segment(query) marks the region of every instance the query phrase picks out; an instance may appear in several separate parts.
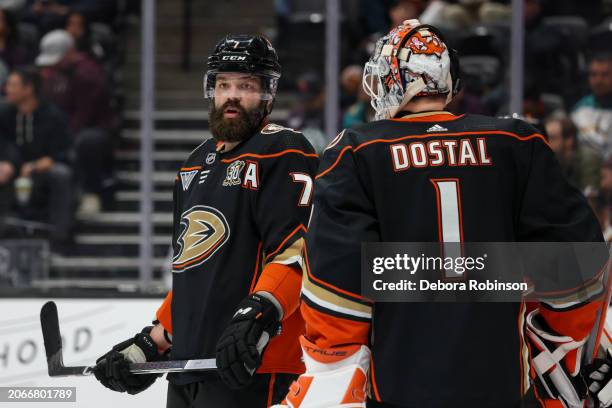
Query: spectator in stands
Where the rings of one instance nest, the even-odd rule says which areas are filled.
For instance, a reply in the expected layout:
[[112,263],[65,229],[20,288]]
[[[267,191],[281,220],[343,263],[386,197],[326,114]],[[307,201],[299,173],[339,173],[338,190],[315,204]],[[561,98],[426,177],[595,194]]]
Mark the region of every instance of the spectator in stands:
[[64,110],[69,116],[69,127],[75,143],[77,172],[80,177],[79,181],[85,191],[79,213],[96,213],[100,208],[109,209],[113,206],[114,183],[112,173],[112,145],[111,134],[114,129],[114,116],[111,109],[109,91],[104,70],[94,59],[76,49],[74,39],[64,30],[54,30],[43,37],[41,41],[41,52],[35,63],[42,68],[41,73],[43,81],[43,95]]
[[572,118],[578,129],[579,141],[586,146],[590,147],[592,155],[610,157],[612,153],[612,54],[599,54],[592,58],[589,65],[589,75],[588,82],[592,93],[584,97],[576,104],[572,113]]
[[425,8],[427,1],[423,0],[360,0],[361,19],[365,22],[366,35],[377,33],[379,37],[382,33],[387,33],[390,27],[394,27],[398,25],[403,21],[409,19],[416,19],[422,13]]
[[4,217],[9,213],[13,203],[14,197],[14,186],[13,182],[19,173],[21,165],[21,157],[16,146],[7,140],[3,139],[0,139],[0,238],[4,235],[5,228]]
[[588,187],[597,189],[599,185],[601,162],[598,160],[585,161],[585,155],[584,148],[579,146],[577,138],[577,130],[570,118],[561,112],[550,115],[545,119],[544,126],[550,147],[555,153],[563,170],[571,183],[583,191]]
[[[512,8],[506,5],[486,0],[459,0],[458,4],[431,4],[428,8],[425,20],[430,24],[438,24],[443,27],[456,30],[469,28],[479,24],[492,23],[503,21],[508,21],[511,17]],[[435,8],[436,14],[431,13]],[[445,2],[431,2],[434,3],[447,3]]]
[[321,79],[318,74],[311,72],[306,72],[299,76],[296,85],[298,92],[298,101],[290,110],[289,114],[288,125],[292,128],[301,130],[305,136],[313,146],[317,152],[321,152],[327,144],[328,139],[323,132],[324,122],[325,91]]
[[566,97],[570,97],[573,90],[566,85],[571,82],[575,70],[576,58],[576,52],[569,47],[566,37],[557,28],[543,24],[542,0],[525,0],[524,11],[525,37],[525,54],[524,69],[526,80],[537,83],[542,92],[557,94]]
[[349,128],[373,120],[375,113],[370,103],[370,98],[361,87],[360,87],[357,101],[344,112],[342,120],[342,128]]
[[20,12],[25,6],[27,1],[25,0],[0,0],[0,8],[11,11],[11,12],[16,13]]
[[17,26],[17,22],[14,16],[11,12],[0,8],[0,61],[3,61],[9,69],[11,69],[29,63],[29,59],[27,50],[19,44]]
[[23,20],[37,25],[43,33],[45,33],[63,26],[66,18],[72,10],[80,13],[86,17],[89,21],[108,21],[113,16],[115,7],[114,1],[84,0],[29,0],[26,10],[23,14]]
[[357,99],[359,92],[362,87],[362,67],[359,65],[349,65],[342,70],[341,75],[341,96],[340,105],[342,110],[355,103]]
[[86,18],[82,13],[75,11],[69,13],[66,20],[65,29],[72,37],[74,39],[76,50],[85,54],[98,60],[102,60],[104,57],[104,51],[101,45],[93,41],[89,23]]
[[612,240],[612,226],[610,221],[612,212],[612,159],[605,160],[601,168],[601,177],[600,186],[601,200],[604,204],[605,210],[602,217],[602,228],[605,232],[604,235],[607,241]]
[[73,219],[73,207],[72,172],[67,163],[70,145],[65,115],[55,106],[40,99],[40,81],[37,71],[33,68],[28,67],[14,70],[9,76],[6,86],[6,98],[9,104],[0,111],[0,137],[17,145],[23,160],[19,176],[32,181],[32,192],[29,205],[26,209],[30,214],[41,212],[46,213],[47,220],[53,227],[51,234],[52,244],[61,247],[70,241]]
[[[9,72],[9,69],[7,65],[1,60],[0,61],[0,89],[4,89],[4,85],[8,76]],[[0,91],[0,105],[4,100],[3,91]]]

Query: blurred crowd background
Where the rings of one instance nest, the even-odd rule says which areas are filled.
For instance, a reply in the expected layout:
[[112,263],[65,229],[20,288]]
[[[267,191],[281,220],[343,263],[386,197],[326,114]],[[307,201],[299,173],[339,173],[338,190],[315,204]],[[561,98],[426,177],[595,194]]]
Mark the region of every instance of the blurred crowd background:
[[[65,278],[85,280],[135,278],[137,274],[139,204],[139,162],[140,0],[0,0],[0,240],[39,239],[51,245],[44,261],[51,269],[28,279]],[[448,109],[453,112],[505,116],[513,114],[509,110],[509,83],[512,1],[506,0],[341,0],[340,45],[339,100],[327,101],[325,94],[325,0],[263,0],[254,7],[246,0],[209,2],[186,0],[157,0],[154,174],[154,277],[161,277],[170,242],[171,188],[175,171],[191,150],[207,135],[207,106],[201,95],[205,59],[215,42],[230,31],[267,34],[277,49],[284,70],[272,120],[303,131],[319,152],[334,135],[324,134],[325,105],[333,103],[341,107],[336,126],[340,129],[372,120],[373,111],[361,86],[362,68],[379,37],[404,20],[417,18],[442,30],[449,45],[459,51],[464,88]],[[607,240],[612,239],[612,0],[524,0],[525,53],[523,117],[544,132],[571,182],[587,196],[599,218]],[[18,282],[14,266],[29,259],[0,247],[0,281]]]

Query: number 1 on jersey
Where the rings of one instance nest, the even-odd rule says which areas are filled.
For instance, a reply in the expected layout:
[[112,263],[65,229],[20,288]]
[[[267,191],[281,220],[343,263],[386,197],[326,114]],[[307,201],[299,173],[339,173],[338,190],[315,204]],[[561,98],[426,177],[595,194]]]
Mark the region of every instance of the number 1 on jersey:
[[[460,189],[459,179],[453,178],[447,179],[430,179],[436,192],[437,216],[439,242],[444,243],[444,256],[457,257],[461,256],[461,244],[463,241],[463,232]],[[451,278],[464,277],[454,272],[454,270],[446,270],[446,277]]]

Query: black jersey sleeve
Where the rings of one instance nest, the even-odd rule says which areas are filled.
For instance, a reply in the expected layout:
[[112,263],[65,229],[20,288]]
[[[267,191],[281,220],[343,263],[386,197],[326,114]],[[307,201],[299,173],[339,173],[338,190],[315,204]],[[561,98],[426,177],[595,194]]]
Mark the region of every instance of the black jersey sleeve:
[[313,189],[313,181],[318,162],[318,157],[311,146],[301,133],[285,131],[278,135],[268,136],[276,139],[267,154],[255,159],[258,179],[254,205],[255,219],[260,235],[265,256],[264,263],[274,262],[288,265],[297,264],[302,265],[302,256],[303,238],[310,213]]
[[553,152],[543,139],[535,138],[525,147],[531,150],[522,156],[529,158],[529,170],[518,221],[517,235],[519,241],[547,243],[527,258],[526,274],[534,284],[536,293],[540,300],[540,310],[547,323],[556,333],[582,339],[592,330],[604,292],[604,268],[609,258],[598,221],[584,195],[567,181]]
[[532,151],[526,156],[531,158],[527,164],[529,168],[519,219],[518,236],[518,241],[579,242],[595,242],[603,240],[601,229],[595,216],[582,193],[568,182],[554,154],[543,139],[533,139],[529,146],[524,146]]
[[366,343],[372,311],[372,303],[360,296],[360,276],[361,242],[379,241],[378,225],[375,217],[373,204],[369,198],[359,171],[358,160],[354,151],[349,132],[345,131],[337,142],[325,151],[315,184],[315,196],[312,217],[307,238],[307,273],[303,280],[302,295],[303,300],[302,311],[306,321],[308,338],[321,346],[326,347],[349,343]]

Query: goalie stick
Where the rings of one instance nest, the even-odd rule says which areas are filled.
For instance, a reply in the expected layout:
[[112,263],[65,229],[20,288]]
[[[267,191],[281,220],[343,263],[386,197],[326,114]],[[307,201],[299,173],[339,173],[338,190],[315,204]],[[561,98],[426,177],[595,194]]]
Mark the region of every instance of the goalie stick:
[[[49,376],[53,377],[62,376],[83,376],[92,375],[95,366],[64,366],[63,360],[62,343],[58,317],[57,306],[53,301],[49,301],[42,306],[40,316]],[[178,372],[193,371],[209,371],[216,370],[216,362],[214,358],[212,359],[175,360],[156,362],[150,362],[130,364],[130,372],[136,374],[144,374]]]

